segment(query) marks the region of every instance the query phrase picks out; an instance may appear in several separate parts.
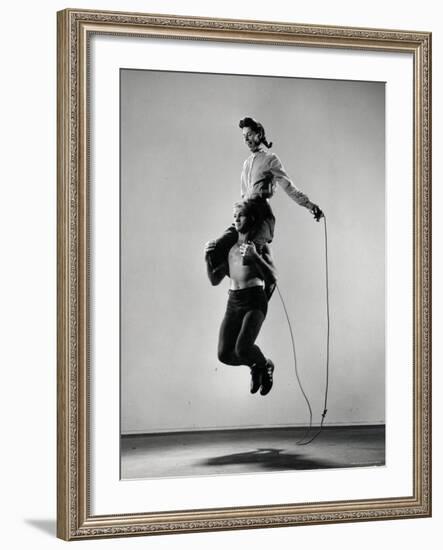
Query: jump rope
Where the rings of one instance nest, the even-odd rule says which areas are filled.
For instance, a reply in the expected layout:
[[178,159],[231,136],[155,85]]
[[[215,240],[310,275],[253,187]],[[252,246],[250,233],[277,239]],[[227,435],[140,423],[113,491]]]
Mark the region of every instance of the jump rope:
[[329,385],[329,373],[330,343],[330,314],[329,299],[328,248],[327,225],[325,216],[323,213],[324,229],[325,255],[325,264],[326,302],[327,328],[327,345],[325,379],[324,405],[320,424],[316,432],[312,435],[312,419],[313,417],[312,408],[301,381],[298,368],[295,341],[291,323],[282,294],[278,285],[276,286],[285,314],[289,329],[292,346],[295,374],[302,394],[307,404],[309,412],[309,426],[301,438],[295,443],[298,445],[308,445],[318,437],[322,430],[327,411],[327,404]]

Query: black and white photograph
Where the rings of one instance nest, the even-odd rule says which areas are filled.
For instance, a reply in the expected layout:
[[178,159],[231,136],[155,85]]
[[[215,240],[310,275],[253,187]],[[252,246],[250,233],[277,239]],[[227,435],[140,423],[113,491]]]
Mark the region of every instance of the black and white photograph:
[[59,550],[78,540],[81,550],[153,550],[258,550],[439,549],[443,522],[443,400],[439,393],[443,387],[443,286],[443,184],[443,112],[443,40],[441,10],[437,1],[356,3],[349,0],[302,2],[246,0],[101,0],[24,2],[3,5],[2,52],[2,290],[3,333],[2,406],[2,547],[8,550]]
[[386,206],[385,201],[386,95],[385,82],[130,69],[120,69],[120,478],[124,480],[269,473],[344,468],[375,468],[385,466],[385,382]]

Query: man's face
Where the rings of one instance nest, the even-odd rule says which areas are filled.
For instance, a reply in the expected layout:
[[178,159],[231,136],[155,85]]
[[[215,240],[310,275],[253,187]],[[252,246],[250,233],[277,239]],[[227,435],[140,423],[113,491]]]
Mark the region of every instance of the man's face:
[[234,207],[233,215],[234,219],[234,224],[235,228],[239,233],[243,233],[246,232],[247,225],[248,223],[248,219],[244,212],[244,209],[240,207]]
[[242,130],[244,140],[248,148],[253,152],[257,151],[259,149],[260,143],[260,139],[259,134],[248,127],[244,127]]

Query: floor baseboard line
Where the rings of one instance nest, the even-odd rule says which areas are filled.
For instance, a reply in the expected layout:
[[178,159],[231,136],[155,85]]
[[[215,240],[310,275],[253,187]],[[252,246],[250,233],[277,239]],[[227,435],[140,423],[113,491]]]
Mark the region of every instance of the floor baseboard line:
[[[235,432],[248,431],[270,431],[294,429],[295,430],[308,430],[309,426],[301,424],[299,425],[258,426],[240,427],[206,428],[179,430],[171,430],[144,432],[126,432],[121,434],[121,437],[125,438],[132,437],[138,437],[170,435],[186,434]],[[372,423],[332,424],[324,425],[322,429],[324,430],[339,429],[355,429],[359,428],[372,429],[379,429],[384,427],[385,423],[381,422],[379,423]],[[314,430],[319,428],[321,424],[317,423],[312,425],[310,429]]]

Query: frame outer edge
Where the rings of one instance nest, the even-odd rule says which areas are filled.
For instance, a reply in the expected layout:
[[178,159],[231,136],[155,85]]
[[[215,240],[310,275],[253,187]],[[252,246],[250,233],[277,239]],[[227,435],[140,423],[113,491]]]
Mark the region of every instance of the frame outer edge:
[[428,151],[429,173],[428,177],[429,193],[429,227],[428,244],[430,252],[429,259],[429,309],[428,313],[429,333],[428,347],[429,361],[429,413],[428,424],[429,440],[428,444],[429,460],[429,485],[430,489],[429,502],[429,516],[432,517],[432,438],[432,35],[430,32],[429,37],[429,49],[428,100],[429,104],[428,119],[429,123],[428,130]]
[[[158,15],[142,15],[67,9],[57,13],[57,307],[57,536],[65,540],[256,528],[323,523],[425,517],[431,516],[431,409],[430,405],[431,371],[431,272],[431,33],[372,30],[354,29],[320,27],[311,25],[267,23]],[[129,523],[118,517],[88,518],[87,458],[86,453],[87,408],[85,402],[87,391],[85,347],[87,336],[84,332],[88,320],[85,305],[87,286],[85,277],[87,246],[87,169],[84,148],[86,144],[84,98],[81,93],[83,77],[80,27],[91,22],[95,24],[148,24],[165,28],[202,29],[209,32],[219,29],[237,33],[265,33],[281,39],[290,30],[304,38],[305,29],[316,28],[315,34],[332,48],[331,37],[339,37],[340,46],[356,49],[366,39],[364,46],[375,50],[374,35],[382,41],[381,50],[415,48],[415,104],[416,108],[415,151],[415,252],[416,294],[414,305],[418,308],[415,320],[417,340],[415,375],[416,388],[421,398],[415,405],[415,499],[414,508],[404,505],[400,508],[375,508],[307,512],[293,515],[283,510],[281,515],[256,515],[198,518],[195,509],[191,518],[175,517],[146,523],[146,518],[127,517]],[[427,388],[429,395],[422,395]]]
[[431,227],[430,223],[431,209],[431,137],[430,128],[431,116],[431,36],[429,33],[422,41],[415,54],[415,120],[415,155],[414,210],[415,226],[414,235],[415,275],[414,290],[415,298],[414,302],[415,344],[415,381],[416,389],[414,394],[416,455],[415,490],[419,501],[424,510],[424,516],[431,517],[431,438],[430,434],[431,400],[430,390],[431,378],[431,264]]
[[423,360],[425,369],[425,389],[424,394],[426,422],[423,432],[423,446],[426,452],[427,466],[423,474],[427,474],[426,485],[425,503],[428,517],[432,517],[432,34],[428,33],[425,43],[426,47],[425,57],[423,61],[423,78],[424,82],[423,99],[423,178],[424,209],[423,230],[424,260],[423,287],[425,296],[423,298]]
[[70,423],[69,406],[69,284],[69,133],[68,123],[69,119],[69,59],[68,50],[69,36],[67,30],[67,21],[68,17],[66,12],[57,12],[57,19],[57,182],[57,537],[69,541],[69,500],[70,471],[69,464],[70,447],[69,442]]
[[418,289],[422,292],[421,299],[421,329],[422,339],[420,352],[422,385],[421,390],[422,403],[421,436],[420,442],[425,466],[421,468],[422,482],[422,501],[427,513],[427,517],[432,517],[432,424],[431,420],[432,412],[432,397],[431,393],[432,375],[432,346],[431,342],[432,334],[432,245],[432,202],[431,198],[432,186],[432,156],[431,152],[432,138],[432,34],[428,33],[422,44],[421,51],[421,69],[420,73],[422,86],[421,93],[421,123],[420,127],[421,165],[421,177],[417,186],[421,183],[422,216],[420,229],[421,233],[421,284]]

